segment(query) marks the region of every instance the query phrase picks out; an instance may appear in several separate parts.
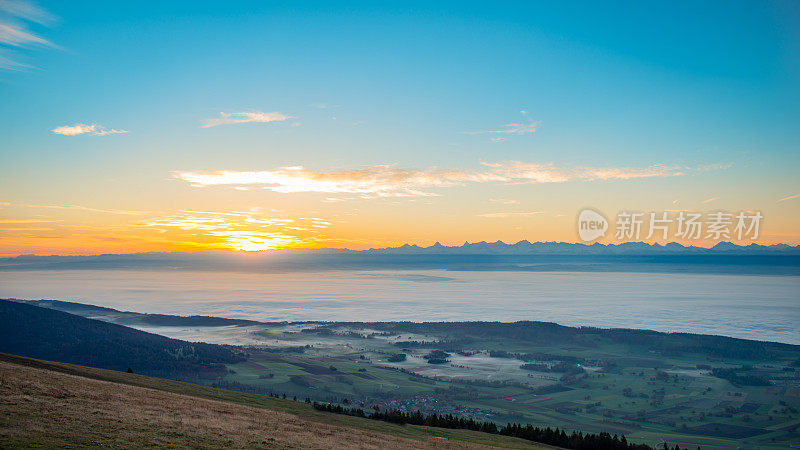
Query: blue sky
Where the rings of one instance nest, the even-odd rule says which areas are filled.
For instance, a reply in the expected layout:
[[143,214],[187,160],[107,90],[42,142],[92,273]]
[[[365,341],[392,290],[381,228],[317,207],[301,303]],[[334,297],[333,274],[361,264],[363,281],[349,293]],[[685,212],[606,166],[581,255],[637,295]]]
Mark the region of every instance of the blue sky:
[[[318,3],[104,2],[39,2],[50,17],[33,20],[7,14],[5,19],[50,43],[1,46],[5,58],[30,67],[7,67],[0,72],[1,201],[13,204],[84,204],[94,208],[179,209],[189,204],[292,205],[295,200],[249,197],[246,201],[229,191],[202,198],[172,177],[174,171],[265,170],[294,165],[321,172],[343,171],[379,165],[413,169],[479,170],[483,164],[513,161],[569,167],[644,168],[657,165],[689,167],[689,176],[632,182],[572,183],[564,189],[548,186],[495,186],[491,193],[467,185],[437,201],[466,208],[474,196],[558,197],[575,208],[589,201],[623,209],[625,196],[655,198],[652,208],[662,207],[660,195],[703,200],[718,196],[726,208],[774,208],[776,200],[800,193],[796,172],[800,154],[800,6],[797,2],[541,3]],[[292,119],[202,128],[202,124],[224,112],[278,112]],[[81,123],[128,131],[116,136],[62,136],[49,130]],[[798,219],[798,202],[780,202],[781,234],[791,234],[791,221]],[[351,203],[336,214],[381,210],[376,205]],[[309,212],[323,207],[306,198],[301,202]],[[434,229],[416,239],[434,239]],[[647,209],[645,198],[632,203]],[[521,129],[521,133],[488,133]]]

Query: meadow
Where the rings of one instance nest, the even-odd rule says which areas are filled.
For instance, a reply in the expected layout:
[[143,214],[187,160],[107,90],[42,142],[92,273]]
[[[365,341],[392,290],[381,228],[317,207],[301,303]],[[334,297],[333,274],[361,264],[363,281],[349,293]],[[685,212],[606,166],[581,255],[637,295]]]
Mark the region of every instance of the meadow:
[[[796,346],[765,344],[763,354],[737,342],[728,343],[732,346],[680,351],[673,348],[659,350],[651,343],[619,342],[601,334],[569,343],[547,343],[501,337],[476,337],[467,340],[464,333],[412,332],[390,333],[376,325],[308,323],[301,331],[283,326],[237,327],[254,340],[262,338],[262,343],[252,347],[248,361],[228,365],[228,375],[209,384],[253,392],[301,396],[339,404],[428,412],[451,413],[497,423],[520,422],[591,432],[604,431],[627,436],[629,440],[655,444],[662,441],[689,447],[783,446],[800,438],[797,428],[800,423],[800,352]],[[432,364],[424,357],[438,350],[448,353],[445,363]],[[405,361],[389,361],[396,354],[405,354]]]

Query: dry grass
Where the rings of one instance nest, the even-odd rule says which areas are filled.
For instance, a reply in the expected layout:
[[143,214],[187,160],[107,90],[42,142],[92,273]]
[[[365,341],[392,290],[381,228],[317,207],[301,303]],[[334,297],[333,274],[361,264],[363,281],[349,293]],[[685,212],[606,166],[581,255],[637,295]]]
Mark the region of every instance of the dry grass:
[[87,378],[0,361],[0,447],[112,446],[117,447],[140,447],[145,446],[211,448],[227,447],[336,448],[478,448],[473,444],[430,437],[423,440],[404,439],[373,431],[309,421],[292,414]]

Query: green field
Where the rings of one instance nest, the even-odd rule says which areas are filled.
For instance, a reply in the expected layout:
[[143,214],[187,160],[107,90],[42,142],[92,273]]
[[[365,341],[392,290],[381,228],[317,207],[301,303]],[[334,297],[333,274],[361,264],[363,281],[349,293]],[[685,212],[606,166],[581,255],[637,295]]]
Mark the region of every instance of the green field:
[[[629,440],[653,444],[663,441],[690,447],[782,447],[800,441],[800,384],[797,347],[771,347],[768,358],[741,358],[691,352],[667,354],[653,350],[652,346],[608,341],[600,338],[578,344],[543,345],[522,340],[482,338],[465,341],[463,334],[388,333],[365,325],[324,325],[318,333],[308,331],[316,325],[308,324],[304,327],[262,326],[257,332],[264,344],[251,349],[251,357],[245,362],[229,365],[229,374],[208,384],[260,393],[274,393],[358,406],[457,414],[500,423],[521,422],[592,432],[604,431],[626,435]],[[582,373],[563,379],[564,373],[523,370],[519,366],[529,363],[547,366],[559,362],[552,360],[520,361],[519,355],[541,354],[579,362]],[[733,382],[713,375],[708,368],[736,368],[734,373],[768,381],[768,385],[756,386]],[[436,348],[458,347],[462,354],[451,351],[448,364],[430,364],[422,357]],[[391,354],[405,352],[407,360],[394,363],[386,361]],[[413,348],[403,348],[403,341],[419,341]],[[491,351],[503,350],[511,355],[490,356]],[[253,327],[243,327],[241,332],[253,337]]]

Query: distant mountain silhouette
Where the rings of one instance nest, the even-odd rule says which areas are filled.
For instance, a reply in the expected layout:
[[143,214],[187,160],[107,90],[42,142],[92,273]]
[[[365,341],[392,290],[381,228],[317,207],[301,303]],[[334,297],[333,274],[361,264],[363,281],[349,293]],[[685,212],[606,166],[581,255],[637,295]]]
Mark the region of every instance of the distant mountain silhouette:
[[446,246],[438,242],[428,247],[406,244],[398,247],[376,248],[365,250],[329,249],[295,249],[255,252],[243,257],[242,252],[208,251],[190,253],[182,252],[95,255],[91,256],[38,256],[26,255],[10,258],[0,258],[0,271],[33,270],[199,270],[222,271],[229,270],[266,273],[317,270],[427,270],[434,269],[457,270],[618,272],[689,273],[721,273],[787,275],[800,275],[800,246],[751,244],[743,246],[723,241],[711,248],[687,246],[678,243],[652,244],[641,242],[629,242],[618,244],[547,242],[532,242],[524,240],[510,245],[501,241],[466,243],[459,246]]
[[657,243],[651,244],[643,242],[627,242],[619,244],[607,244],[595,243],[591,244],[556,242],[531,242],[526,239],[513,244],[508,244],[498,240],[491,243],[484,241],[473,243],[466,242],[459,246],[445,246],[438,242],[428,247],[406,244],[399,247],[392,247],[364,250],[370,253],[403,254],[426,253],[453,254],[572,254],[577,255],[594,254],[598,255],[631,254],[710,254],[722,252],[730,252],[742,254],[770,254],[783,253],[800,255],[800,246],[791,246],[784,244],[769,245],[751,244],[744,246],[728,242],[721,242],[710,248],[687,246],[675,242],[671,242],[664,245]]

